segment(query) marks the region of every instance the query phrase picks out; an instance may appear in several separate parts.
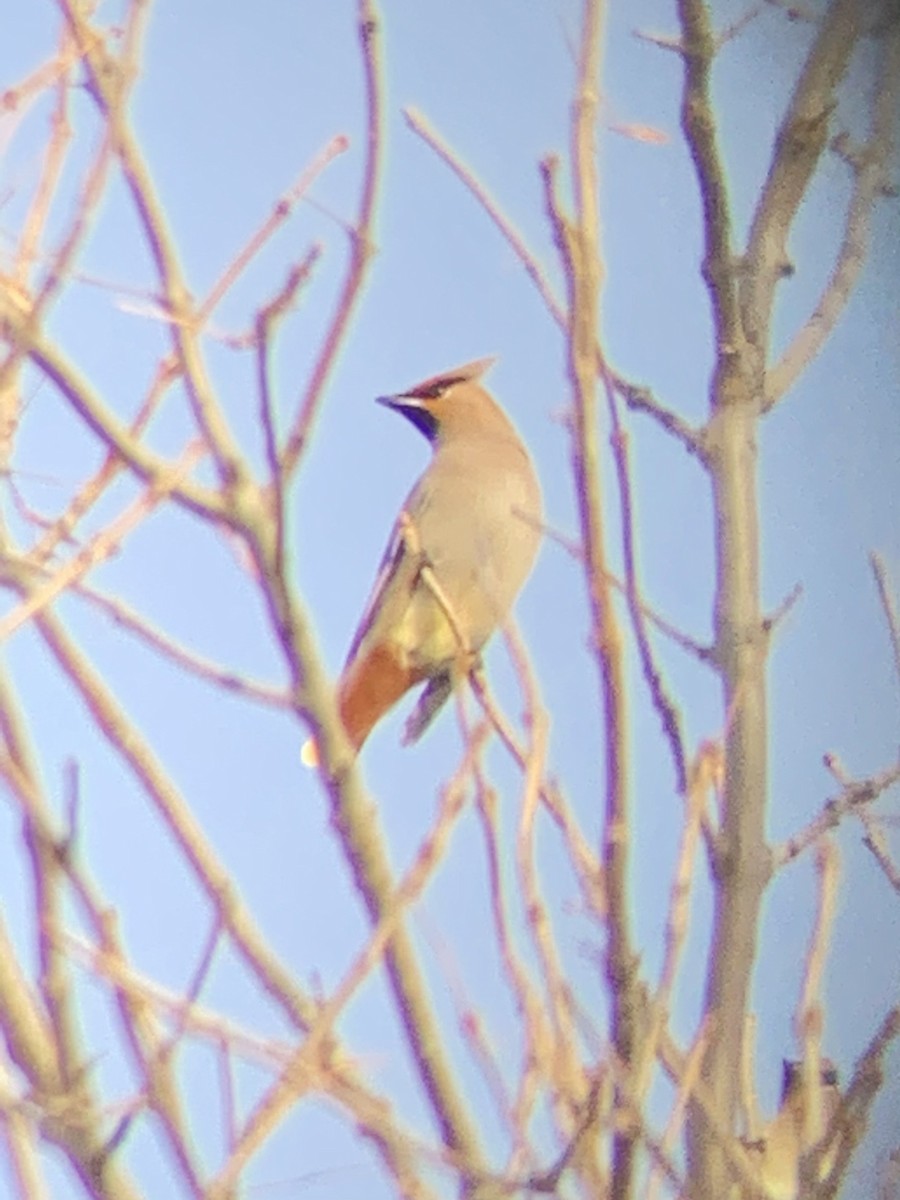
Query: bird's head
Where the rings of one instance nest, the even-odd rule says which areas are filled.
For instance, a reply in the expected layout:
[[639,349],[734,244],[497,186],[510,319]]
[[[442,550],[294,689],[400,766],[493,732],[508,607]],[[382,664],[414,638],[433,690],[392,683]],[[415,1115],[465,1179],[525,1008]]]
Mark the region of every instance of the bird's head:
[[506,417],[478,381],[495,361],[493,356],[465,364],[455,369],[422,381],[397,394],[378,397],[378,402],[406,416],[433,445],[446,433],[459,429],[471,430],[484,425],[491,426],[499,422],[505,428],[508,424]]

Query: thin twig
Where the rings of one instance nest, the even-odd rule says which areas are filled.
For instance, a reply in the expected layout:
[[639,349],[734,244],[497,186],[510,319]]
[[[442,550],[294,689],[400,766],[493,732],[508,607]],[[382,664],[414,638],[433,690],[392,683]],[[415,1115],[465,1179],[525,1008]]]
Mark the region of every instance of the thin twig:
[[[830,1124],[828,1138],[817,1149],[815,1157],[820,1164],[833,1160],[826,1185],[817,1193],[823,1200],[834,1200],[855,1151],[865,1135],[872,1106],[880,1092],[884,1081],[884,1060],[893,1043],[900,1035],[900,1005],[889,1010],[858,1061],[852,1077]],[[817,1164],[813,1162],[810,1167],[815,1168]]]
[[204,681],[258,703],[286,710],[292,708],[292,699],[284,687],[273,686],[244,677],[194,652],[157,628],[123,601],[106,595],[83,583],[77,583],[72,586],[73,593],[83,598],[174,665]]
[[611,441],[620,501],[623,556],[625,572],[625,595],[641,663],[642,672],[668,744],[674,767],[676,791],[683,796],[687,788],[687,767],[680,715],[669,694],[654,656],[647,629],[637,573],[636,532],[627,435],[622,425],[611,380],[604,374],[611,425]]
[[[71,499],[67,508],[50,523],[45,533],[29,552],[29,560],[37,564],[49,562],[60,544],[72,540],[75,529],[102,497],[126,465],[116,452],[108,450],[104,460],[96,472],[90,476]],[[172,365],[170,359],[164,359],[157,367],[143,402],[128,428],[131,439],[137,439],[148,426],[172,380]]]
[[195,878],[214,910],[218,910],[236,950],[294,1027],[304,1029],[315,1015],[315,1004],[294,982],[293,974],[278,960],[246,908],[192,813],[147,744],[127,718],[111,692],[53,614],[45,609],[34,618],[38,632],[62,671],[85,702],[97,726],[115,754],[121,758],[134,775],[178,845]]
[[223,298],[266,243],[289,217],[296,206],[328,166],[349,147],[349,139],[344,135],[335,135],[327,143],[302,171],[294,185],[276,201],[271,213],[242,249],[234,256],[197,310],[196,319],[198,326],[203,326]]
[[644,1099],[651,1083],[663,1030],[670,1017],[671,1000],[689,924],[691,891],[694,875],[697,846],[708,802],[706,793],[715,787],[719,764],[712,743],[702,745],[692,765],[689,784],[686,788],[684,798],[685,811],[680,844],[672,881],[667,915],[664,954],[659,983],[650,1005],[635,1078],[631,1084],[637,1098]]
[[887,569],[884,560],[881,555],[873,552],[870,556],[870,562],[887,624],[890,638],[898,684],[900,684],[900,620],[887,573]]
[[[549,158],[542,165],[546,208],[565,273],[568,295],[568,366],[574,401],[572,464],[585,556],[585,577],[605,730],[605,792],[601,854],[606,876],[607,920],[606,972],[611,1002],[611,1041],[619,1061],[630,1066],[635,1052],[636,1018],[634,990],[636,963],[631,941],[628,889],[628,770],[626,749],[625,686],[621,634],[608,586],[605,520],[600,501],[602,478],[597,432],[596,383],[598,364],[597,336],[602,268],[597,239],[599,223],[595,148],[602,5],[596,0],[584,0],[577,84],[572,113],[570,162],[575,218],[566,218],[556,190],[557,162]],[[614,1129],[610,1194],[612,1200],[623,1200],[632,1193],[634,1164],[634,1132],[626,1125]]]
[[[216,465],[220,484],[231,489],[244,475],[243,461],[209,381],[197,338],[195,313],[183,275],[166,214],[126,112],[124,83],[129,74],[137,78],[135,62],[130,60],[128,44],[118,60],[109,50],[105,38],[93,28],[75,0],[58,0],[82,52],[93,100],[107,121],[114,148],[157,270],[162,297],[168,313],[175,319],[168,326],[195,419]],[[131,10],[146,20],[145,5],[134,4]],[[132,35],[131,52],[137,53],[137,34]]]
[[478,176],[460,160],[449,145],[434,128],[423,114],[408,106],[402,111],[408,127],[425,142],[471,193],[511,248],[539,293],[548,311],[560,328],[565,329],[567,320],[564,308],[554,293],[544,270],[510,219],[506,216]]
[[791,270],[787,252],[788,236],[820,157],[827,144],[830,119],[836,103],[836,91],[862,29],[858,0],[834,0],[823,14],[815,37],[777,133],[771,163],[753,215],[740,282],[740,326],[741,334],[756,351],[754,366],[762,381],[765,364],[758,359],[768,344],[776,285]]
[[[590,847],[568,805],[554,784],[542,780],[539,793],[542,803],[562,834],[578,880],[586,909],[601,920],[605,920],[608,912],[604,876]],[[520,769],[527,770],[528,753],[519,741],[511,725],[494,701],[482,675],[472,672],[468,678],[473,692],[503,744]],[[515,655],[516,640],[508,634],[507,639],[511,654]]]
[[764,631],[770,634],[774,632],[791,611],[803,594],[803,587],[801,583],[797,582],[782,600],[771,614],[764,618],[763,625]]
[[630,383],[622,377],[610,371],[610,376],[617,391],[622,397],[630,410],[648,415],[656,421],[663,429],[681,443],[686,451],[705,463],[707,459],[707,449],[705,443],[703,430],[694,427],[659,401],[648,388]]
[[61,66],[60,78],[56,83],[57,97],[56,106],[51,122],[51,135],[48,141],[38,182],[23,228],[16,254],[17,266],[14,277],[21,286],[26,287],[29,272],[38,255],[38,248],[48,220],[53,197],[60,183],[64,161],[73,134],[69,119],[69,102],[70,88],[69,69],[77,52],[73,40],[64,29],[61,34],[57,63]]
[[285,507],[284,474],[282,470],[274,404],[272,395],[269,365],[270,344],[276,322],[285,314],[300,289],[308,279],[312,269],[321,254],[321,248],[315,244],[300,263],[292,267],[283,286],[273,300],[260,309],[256,317],[257,371],[261,424],[263,429],[270,484],[274,494],[275,550],[275,565],[279,575],[283,574],[285,565]]
[[[707,1041],[705,1022],[701,1027],[686,1055],[678,1081],[676,1097],[660,1143],[664,1155],[669,1155],[676,1149],[676,1141],[682,1129],[690,1103],[699,1083]],[[656,1166],[649,1180],[645,1200],[655,1200],[665,1173]]]
[[482,739],[474,738],[454,778],[444,789],[441,806],[434,826],[420,848],[412,865],[390,898],[385,901],[366,943],[329,999],[321,1005],[315,1022],[278,1077],[254,1107],[238,1135],[225,1164],[208,1186],[207,1193],[212,1199],[229,1196],[245,1167],[285,1117],[292,1106],[328,1072],[335,1025],[350,1000],[383,959],[405,916],[432,877],[449,845],[450,837],[458,822],[466,795],[466,786],[474,758],[480,753]]
[[183,476],[191,471],[204,449],[199,442],[189,447],[181,462],[173,469],[168,480],[161,479],[134,502],[115,520],[109,523],[95,538],[41,584],[28,589],[22,603],[0,622],[0,643],[52,602],[93,568],[117,552],[123,539],[152,514],[155,509],[171,492]]
[[[711,647],[698,641],[675,626],[654,609],[640,596],[636,601],[643,616],[665,636],[688,654],[706,666],[715,666]],[[530,514],[523,513],[516,514],[540,532],[544,538],[557,544],[576,561],[583,564],[585,560],[584,549],[580,543]],[[626,585],[614,572],[608,570],[604,573],[606,581],[624,596],[627,590]]]
[[846,782],[837,796],[828,799],[819,814],[803,829],[772,849],[772,868],[777,871],[786,863],[796,858],[828,831],[837,827],[843,818],[857,808],[871,804],[886,790],[900,779],[900,763],[868,778]]
[[[423,114],[411,107],[402,111],[409,128],[427,144],[473,196],[504,239],[534,285],[552,319],[564,333],[568,327],[568,317],[562,304],[557,298],[541,264],[509,217],[505,213],[480,178],[464,163]],[[691,453],[703,457],[702,434],[659,402],[647,388],[633,383],[614,372],[607,366],[606,370],[615,387],[621,394],[629,407],[653,417]],[[598,374],[602,370],[598,361]]]
[[[164,482],[172,473],[171,463],[147,448],[135,435],[132,430],[115,417],[98,394],[62,352],[8,303],[4,303],[4,296],[0,292],[0,332],[28,354],[39,368],[54,384],[60,393],[110,452],[124,460],[140,479],[151,485]],[[219,494],[192,481],[183,481],[170,492],[173,499],[191,511],[217,521],[233,520]]]
[[290,480],[306,445],[309,433],[331,371],[336,361],[364,286],[375,250],[374,230],[384,144],[382,121],[383,102],[381,69],[378,52],[380,18],[372,0],[358,0],[358,30],[361,43],[366,92],[367,129],[366,134],[366,154],[360,203],[354,228],[350,232],[350,261],[334,314],[323,338],[319,352],[287,437],[282,459],[284,478]]
[[828,279],[811,315],[773,366],[766,372],[764,408],[769,411],[788,392],[797,378],[822,349],[846,308],[866,259],[874,207],[883,194],[894,147],[900,102],[900,23],[895,20],[887,22],[877,39],[878,64],[872,82],[870,131],[866,141],[853,159],[854,183],[845,218],[843,237]]
[[892,860],[884,833],[871,813],[862,808],[857,812],[867,832],[863,840],[863,844],[872,854],[892,888],[900,895],[900,869]]
[[795,1035],[803,1050],[802,1065],[804,1093],[807,1099],[804,1111],[803,1145],[812,1146],[821,1139],[823,1132],[823,1117],[821,1101],[821,1082],[822,1064],[821,1041],[823,1025],[822,985],[828,953],[831,945],[838,889],[839,861],[837,846],[831,839],[824,837],[817,843],[816,866],[819,884],[816,918],[810,934],[801,994],[794,1020]]

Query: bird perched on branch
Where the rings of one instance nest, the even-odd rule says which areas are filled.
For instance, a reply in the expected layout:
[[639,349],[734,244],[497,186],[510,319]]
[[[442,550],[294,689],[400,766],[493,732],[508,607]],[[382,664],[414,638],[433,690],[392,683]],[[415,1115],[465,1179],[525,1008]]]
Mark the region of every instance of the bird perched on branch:
[[[423,682],[427,684],[404,731],[405,745],[420,737],[461,679],[472,669],[484,644],[507,615],[531,569],[540,543],[541,491],[528,451],[508,417],[479,382],[493,360],[485,358],[423,381],[398,394],[379,398],[379,402],[406,416],[432,445],[432,460],[406,500],[395,525],[370,600],[355,635],[338,686],[338,711],[351,744],[358,751],[373,727],[408,690]],[[303,761],[313,764],[318,760],[314,742],[304,746]]]
[[[747,1147],[764,1195],[775,1200],[795,1200],[799,1195],[799,1164],[802,1156],[819,1144],[829,1131],[829,1125],[841,1101],[836,1068],[830,1060],[822,1059],[817,1096],[810,1097],[802,1062],[784,1060],[780,1109],[765,1128],[761,1138]],[[819,1179],[825,1179],[833,1167],[838,1141],[832,1140],[829,1152],[824,1155],[819,1165]]]

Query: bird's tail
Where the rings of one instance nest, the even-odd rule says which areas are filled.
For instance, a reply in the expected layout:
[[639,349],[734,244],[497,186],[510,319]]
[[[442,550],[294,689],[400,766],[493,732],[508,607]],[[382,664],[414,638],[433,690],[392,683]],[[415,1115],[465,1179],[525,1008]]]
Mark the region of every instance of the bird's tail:
[[415,707],[404,727],[402,742],[403,746],[412,744],[420,738],[452,693],[454,686],[454,677],[449,669],[432,676],[424,690],[421,694]]
[[[349,664],[338,686],[338,709],[346,733],[355,751],[359,751],[374,726],[408,690],[424,678],[423,672],[414,670],[399,658],[395,648],[381,644],[375,646]],[[302,748],[301,759],[306,766],[318,766],[319,756],[314,740],[310,739]]]

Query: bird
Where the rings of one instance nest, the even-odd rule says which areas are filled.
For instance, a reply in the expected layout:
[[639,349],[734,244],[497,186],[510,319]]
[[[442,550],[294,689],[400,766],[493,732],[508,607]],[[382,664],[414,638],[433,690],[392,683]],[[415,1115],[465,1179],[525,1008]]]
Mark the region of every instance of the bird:
[[[481,649],[508,614],[531,570],[541,542],[542,494],[530,453],[510,419],[480,381],[495,359],[473,361],[415,384],[400,393],[378,397],[378,402],[405,416],[430,443],[432,459],[410,492],[395,523],[368,602],[354,636],[337,687],[337,707],[350,744],[357,754],[378,721],[413,687],[426,684],[404,731],[403,744],[413,743],[424,733],[458,684],[479,661]],[[303,748],[303,762],[315,766],[319,755],[313,738]]]
[[[758,1179],[764,1194],[772,1200],[796,1200],[799,1194],[799,1163],[802,1156],[821,1143],[829,1131],[829,1126],[841,1100],[837,1071],[831,1060],[823,1059],[820,1066],[818,1113],[813,1115],[802,1061],[783,1060],[782,1090],[779,1110],[766,1126],[760,1139],[747,1145],[754,1173]],[[819,1179],[826,1179],[834,1164],[838,1142],[832,1141],[832,1150],[822,1158],[819,1167]]]

